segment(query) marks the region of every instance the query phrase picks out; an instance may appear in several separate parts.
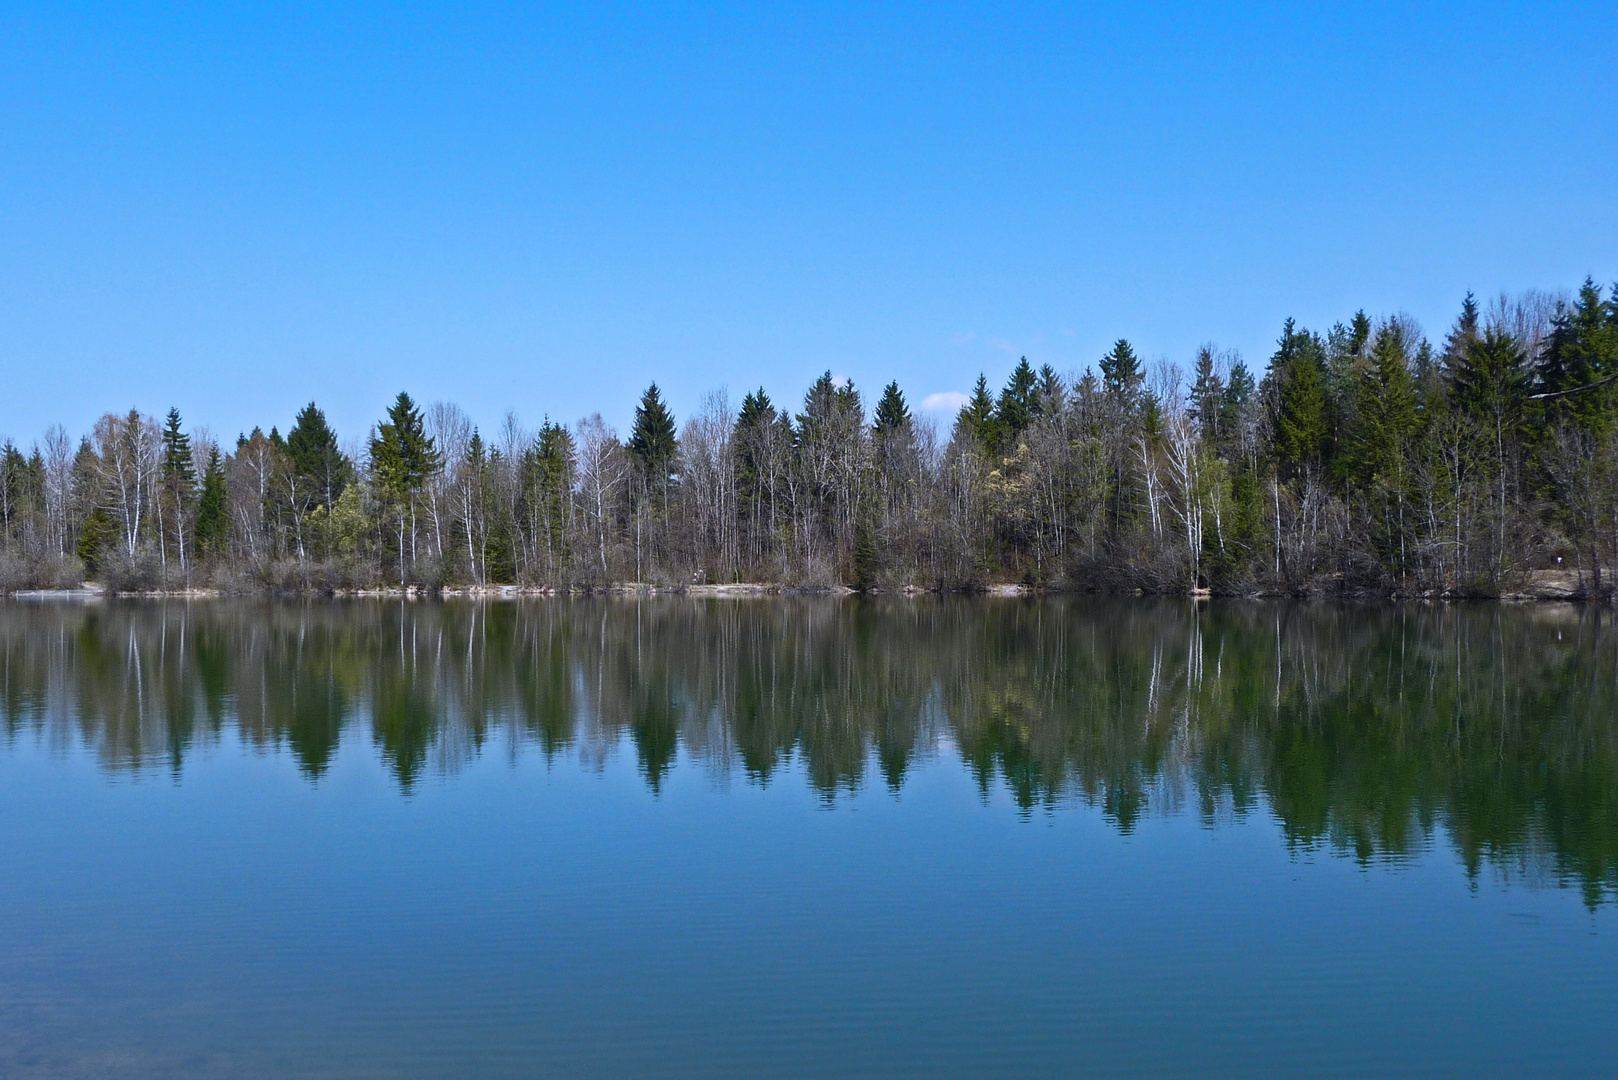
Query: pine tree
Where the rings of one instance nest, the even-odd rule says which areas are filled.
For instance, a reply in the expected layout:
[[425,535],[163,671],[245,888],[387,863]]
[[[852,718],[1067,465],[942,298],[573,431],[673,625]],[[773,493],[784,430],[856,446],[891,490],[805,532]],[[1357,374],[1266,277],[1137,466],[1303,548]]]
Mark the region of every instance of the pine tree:
[[1103,387],[1106,393],[1122,401],[1130,408],[1137,406],[1144,383],[1144,376],[1138,359],[1130,343],[1124,339],[1118,339],[1110,351],[1101,358],[1100,365]]
[[329,513],[348,483],[349,465],[339,447],[336,434],[330,427],[322,410],[311,400],[296,416],[294,424],[285,439],[286,451],[293,471],[300,478],[299,488],[310,491]]
[[1312,469],[1318,469],[1328,455],[1327,403],[1324,382],[1324,349],[1318,338],[1306,331],[1298,331],[1293,320],[1287,319],[1267,379],[1271,383],[1273,448],[1284,475],[1297,477]]
[[638,463],[651,488],[665,493],[670,480],[678,445],[674,418],[665,406],[658,387],[654,382],[644,393],[636,410],[634,424],[626,447]]
[[988,389],[986,377],[980,374],[971,396],[958,415],[957,426],[971,436],[980,450],[986,454],[992,452],[998,441],[994,399]]
[[1376,335],[1371,352],[1372,367],[1362,382],[1358,406],[1359,424],[1355,440],[1355,454],[1360,481],[1369,483],[1378,476],[1389,476],[1402,467],[1404,455],[1415,427],[1416,403],[1409,362],[1407,344],[1397,326],[1389,325]]
[[170,407],[161,436],[162,460],[160,477],[162,501],[157,509],[160,533],[160,546],[166,567],[167,551],[167,533],[171,523],[174,531],[182,574],[189,576],[189,565],[186,539],[188,509],[194,497],[196,479],[189,436],[181,429],[181,418],[177,408]]
[[1405,511],[1410,488],[1409,459],[1417,422],[1417,403],[1410,370],[1409,345],[1399,324],[1388,323],[1375,336],[1371,349],[1372,366],[1362,381],[1353,451],[1354,472],[1368,494],[1374,516],[1381,521],[1380,541],[1386,558],[1396,564],[1401,581],[1409,568],[1409,525]]
[[172,478],[182,484],[191,486],[196,480],[189,436],[182,431],[180,414],[177,409],[171,407],[167,414],[162,436],[163,458],[162,472],[166,480]]
[[1191,392],[1191,402],[1202,438],[1208,445],[1215,446],[1220,444],[1220,417],[1225,387],[1215,359],[1213,347],[1204,345],[1198,350]]
[[1060,414],[1067,404],[1067,389],[1061,377],[1050,364],[1043,364],[1039,373],[1039,384],[1035,395],[1036,416],[1055,416]]
[[1001,438],[1007,441],[1009,450],[1019,436],[1029,425],[1037,414],[1038,404],[1037,400],[1038,380],[1025,355],[1014,369],[998,400],[995,413],[995,423]]
[[562,581],[570,556],[571,495],[573,488],[577,462],[572,435],[564,426],[553,423],[547,416],[533,445],[526,457],[531,475],[528,485],[533,493],[536,523],[543,542],[547,577],[554,582]]
[[226,479],[218,449],[213,448],[204,471],[198,498],[195,531],[195,541],[200,555],[217,557],[223,554],[228,533],[228,516]]
[[888,384],[879,400],[874,413],[873,433],[881,438],[908,428],[912,419],[905,400],[896,380]]
[[441,456],[432,438],[426,434],[423,416],[408,394],[402,391],[387,412],[387,421],[379,426],[370,441],[369,449],[380,500],[393,511],[397,532],[400,582],[405,585],[406,564],[405,547],[409,543],[412,563],[415,555],[415,516],[417,499],[427,480],[442,464]]
[[1587,277],[1572,307],[1559,310],[1536,371],[1540,393],[1553,395],[1547,403],[1547,428],[1565,418],[1598,437],[1610,430],[1618,404],[1618,307],[1603,301],[1601,287]]
[[1462,310],[1446,339],[1442,360],[1446,373],[1453,379],[1457,370],[1465,364],[1469,351],[1480,336],[1480,323],[1479,310],[1473,293],[1469,290],[1464,297]]
[[0,550],[4,550],[13,540],[14,532],[20,523],[27,482],[27,460],[16,447],[13,441],[8,438],[0,449]]

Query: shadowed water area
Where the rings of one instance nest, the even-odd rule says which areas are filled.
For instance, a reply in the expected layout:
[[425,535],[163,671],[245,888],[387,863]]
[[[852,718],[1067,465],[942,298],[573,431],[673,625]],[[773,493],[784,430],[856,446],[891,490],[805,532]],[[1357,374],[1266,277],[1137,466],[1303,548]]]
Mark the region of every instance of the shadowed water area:
[[1618,1048],[1618,646],[1611,613],[1573,607],[1296,605],[1054,599],[664,599],[466,603],[0,603],[0,1076],[1609,1075]]

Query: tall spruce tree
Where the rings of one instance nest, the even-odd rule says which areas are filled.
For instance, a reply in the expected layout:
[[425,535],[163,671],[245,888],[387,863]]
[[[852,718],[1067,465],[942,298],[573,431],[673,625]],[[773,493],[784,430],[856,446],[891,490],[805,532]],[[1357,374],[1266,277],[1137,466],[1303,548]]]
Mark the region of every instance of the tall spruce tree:
[[[387,420],[377,428],[368,445],[379,499],[391,512],[396,528],[400,584],[405,585],[408,571],[415,558],[417,501],[428,479],[441,467],[442,459],[434,440],[426,433],[423,416],[407,392],[401,392],[387,412]],[[405,556],[408,544],[409,562]]]
[[167,414],[162,435],[163,460],[162,473],[166,480],[171,478],[184,486],[195,482],[195,468],[193,463],[190,437],[182,430],[180,414],[176,408],[171,407]]
[[1192,407],[1202,439],[1209,445],[1216,446],[1220,443],[1220,416],[1225,387],[1223,378],[1218,368],[1213,347],[1205,344],[1198,349],[1190,395]]
[[296,414],[294,425],[285,438],[286,451],[292,469],[301,480],[300,489],[308,490],[329,513],[346,486],[350,469],[347,460],[340,450],[336,434],[330,427],[324,414],[313,400]]
[[1559,309],[1536,371],[1539,392],[1548,398],[1545,408],[1549,425],[1566,419],[1598,437],[1610,430],[1618,404],[1618,304],[1603,302],[1601,287],[1587,277],[1572,306]]
[[879,437],[891,435],[907,428],[912,420],[904,396],[895,380],[888,384],[879,400],[874,413],[873,433]]
[[1032,422],[1038,412],[1038,378],[1024,355],[1013,370],[996,404],[995,421],[1000,438],[1007,442],[1007,450],[1012,449],[1017,438]]
[[1138,406],[1145,379],[1139,360],[1130,343],[1125,339],[1119,339],[1100,361],[1103,389],[1108,395],[1121,400],[1128,408]]
[[187,540],[189,511],[195,495],[196,480],[190,438],[182,429],[180,413],[172,406],[168,411],[161,435],[162,461],[160,468],[161,503],[159,507],[160,546],[166,566],[168,533],[172,530],[183,574],[189,579],[190,566]]
[[1287,319],[1269,370],[1273,448],[1283,476],[1295,477],[1320,467],[1329,454],[1329,436],[1323,346],[1317,336],[1298,329],[1292,319]]
[[199,554],[204,557],[219,557],[224,554],[228,535],[228,495],[226,478],[219,452],[216,446],[211,451],[203,475],[198,498],[195,532],[195,541]]
[[634,422],[627,448],[640,470],[646,489],[656,497],[660,505],[666,509],[671,488],[678,443],[674,418],[665,404],[655,381],[645,391],[636,410]]
[[979,450],[986,454],[992,452],[998,441],[998,434],[994,399],[988,388],[986,377],[980,374],[970,397],[958,414],[957,427],[971,435]]

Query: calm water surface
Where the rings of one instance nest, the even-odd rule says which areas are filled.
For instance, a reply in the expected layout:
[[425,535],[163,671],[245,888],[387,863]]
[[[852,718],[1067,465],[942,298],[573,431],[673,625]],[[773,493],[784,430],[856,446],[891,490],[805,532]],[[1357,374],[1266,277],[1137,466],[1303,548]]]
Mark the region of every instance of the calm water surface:
[[264,1077],[631,1076],[1613,1076],[1618,1064],[1618,645],[1610,614],[1551,607],[1335,607],[1054,600],[655,600],[494,603],[0,603],[0,1076]]

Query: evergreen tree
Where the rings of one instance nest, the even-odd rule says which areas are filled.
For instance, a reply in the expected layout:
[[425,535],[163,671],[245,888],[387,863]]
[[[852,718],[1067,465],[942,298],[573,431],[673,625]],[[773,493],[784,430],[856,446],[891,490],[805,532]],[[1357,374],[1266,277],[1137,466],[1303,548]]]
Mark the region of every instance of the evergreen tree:
[[1451,395],[1456,407],[1469,414],[1486,427],[1491,427],[1519,414],[1524,404],[1527,385],[1526,359],[1517,341],[1500,328],[1490,327],[1480,335],[1475,334],[1465,339],[1464,349],[1452,359],[1446,358],[1450,366]]
[[1225,389],[1223,378],[1218,369],[1212,347],[1204,344],[1198,351],[1191,391],[1191,403],[1203,439],[1210,445],[1220,445],[1220,419]]
[[732,441],[734,446],[738,496],[757,529],[768,482],[776,411],[765,390],[761,387],[745,396],[733,430]]
[[1584,430],[1600,436],[1610,428],[1618,401],[1618,321],[1614,306],[1603,302],[1602,289],[1587,277],[1572,307],[1559,310],[1536,371],[1540,392],[1548,397],[1547,410],[1549,426],[1566,417]]
[[987,387],[986,377],[980,374],[971,396],[958,415],[957,426],[972,436],[979,449],[986,454],[991,453],[998,441],[994,399]]
[[8,438],[0,449],[0,550],[4,550],[13,539],[14,532],[20,523],[28,482],[28,462],[12,441]]
[[1446,373],[1453,379],[1457,370],[1465,364],[1470,350],[1480,337],[1480,319],[1478,306],[1473,293],[1469,290],[1464,297],[1462,310],[1446,339],[1442,360]]
[[995,423],[1000,437],[1008,442],[1006,449],[1010,450],[1018,437],[1029,425],[1038,413],[1038,379],[1025,355],[1014,369],[996,404]]
[[554,423],[547,416],[526,458],[531,475],[527,485],[532,492],[534,518],[538,534],[537,541],[544,556],[546,577],[555,582],[563,581],[570,557],[571,495],[576,474],[577,460],[572,434],[564,426]]
[[405,550],[407,542],[414,559],[416,502],[429,477],[442,466],[441,456],[432,438],[426,434],[423,416],[407,392],[401,392],[387,412],[387,421],[379,425],[369,444],[372,468],[379,498],[392,512],[396,527],[400,581],[404,583],[407,568]]
[[1319,339],[1308,332],[1298,330],[1293,320],[1287,319],[1269,373],[1274,453],[1284,475],[1299,476],[1311,469],[1318,469],[1328,456],[1329,436],[1324,378],[1324,349]]
[[204,471],[198,498],[195,531],[195,541],[200,555],[217,557],[223,554],[228,533],[228,515],[226,479],[219,451],[214,447]]
[[1389,477],[1403,468],[1405,454],[1416,424],[1416,403],[1406,341],[1398,326],[1391,323],[1376,335],[1371,352],[1372,367],[1363,380],[1358,405],[1359,423],[1355,441],[1355,455],[1360,481],[1369,483],[1378,476]]
[[348,483],[349,465],[339,447],[336,434],[330,427],[324,414],[311,400],[296,416],[294,424],[285,439],[286,452],[292,469],[300,481],[297,489],[310,491],[329,513]]
[[658,387],[654,382],[644,393],[636,410],[634,424],[626,447],[638,464],[649,488],[661,492],[665,497],[671,479],[678,445],[674,418],[665,406]]
[[879,400],[874,413],[873,433],[880,437],[891,435],[909,427],[911,418],[905,399],[896,381],[888,384]]
[[75,554],[84,565],[87,574],[94,576],[102,569],[106,553],[114,545],[119,529],[113,517],[103,506],[95,506],[82,522],[75,546]]
[[1050,364],[1043,364],[1039,373],[1039,382],[1035,397],[1035,415],[1040,416],[1055,416],[1060,414],[1067,404],[1067,389],[1061,377]]
[[1106,393],[1122,401],[1131,408],[1138,404],[1145,379],[1140,363],[1130,343],[1124,339],[1119,339],[1110,351],[1101,358],[1100,365],[1103,388]]
[[1376,539],[1382,551],[1384,563],[1393,565],[1401,582],[1409,570],[1412,523],[1406,510],[1410,487],[1409,462],[1417,421],[1417,402],[1410,371],[1409,348],[1401,325],[1389,322],[1374,336],[1371,352],[1372,366],[1362,381],[1353,451],[1353,470],[1366,493],[1373,521],[1378,523]]
[[171,407],[167,414],[162,436],[163,458],[162,473],[166,481],[171,481],[184,487],[188,493],[196,478],[189,436],[181,430],[181,418],[177,409]]
[[187,548],[187,520],[189,507],[195,495],[196,479],[189,436],[182,429],[178,408],[170,407],[161,434],[160,499],[157,516],[165,569],[167,564],[167,535],[172,528],[183,574],[189,575],[189,560]]

